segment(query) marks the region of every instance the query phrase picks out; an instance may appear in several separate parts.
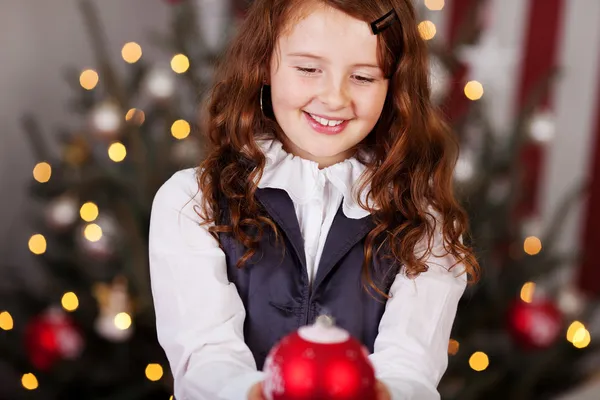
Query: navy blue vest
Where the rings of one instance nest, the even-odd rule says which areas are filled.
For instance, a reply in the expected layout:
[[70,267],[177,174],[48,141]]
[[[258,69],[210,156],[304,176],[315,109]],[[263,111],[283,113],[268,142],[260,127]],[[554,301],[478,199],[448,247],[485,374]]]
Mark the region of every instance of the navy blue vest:
[[[360,219],[350,219],[344,215],[340,206],[329,232],[314,281],[311,286],[308,278],[303,240],[292,200],[284,190],[266,188],[257,190],[256,197],[279,229],[284,245],[275,246],[275,236],[271,229],[266,229],[257,252],[240,270],[235,265],[245,251],[244,246],[229,234],[219,233],[221,245],[226,255],[229,281],[235,284],[246,310],[244,337],[255,358],[258,370],[262,369],[265,359],[272,346],[283,337],[304,325],[313,323],[317,316],[326,312],[333,316],[337,324],[348,331],[372,352],[380,321],[385,308],[385,298],[374,293],[369,295],[362,286],[361,273],[364,254],[364,241],[367,233],[375,226],[370,216]],[[387,293],[398,271],[397,264],[375,258],[372,270],[372,278],[379,287]],[[225,213],[219,223],[226,223],[228,219]]]

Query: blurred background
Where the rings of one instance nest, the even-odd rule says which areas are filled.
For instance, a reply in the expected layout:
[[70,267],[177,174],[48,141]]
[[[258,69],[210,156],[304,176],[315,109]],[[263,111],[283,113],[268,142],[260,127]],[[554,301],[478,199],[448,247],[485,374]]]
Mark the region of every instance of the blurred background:
[[[147,235],[150,206],[156,189],[178,169],[196,165],[202,159],[199,105],[211,83],[214,62],[229,41],[251,0],[55,0],[49,3],[30,0],[0,0],[0,127],[0,399],[170,399],[172,380],[166,358],[157,343],[147,267]],[[482,281],[463,296],[449,347],[449,368],[439,387],[444,399],[546,399],[579,400],[600,398],[600,313],[597,306],[600,293],[600,269],[594,250],[600,239],[600,117],[600,1],[594,0],[416,0],[422,37],[430,43],[432,98],[447,114],[461,142],[461,155],[455,171],[456,189],[471,217],[473,245],[483,268]]]

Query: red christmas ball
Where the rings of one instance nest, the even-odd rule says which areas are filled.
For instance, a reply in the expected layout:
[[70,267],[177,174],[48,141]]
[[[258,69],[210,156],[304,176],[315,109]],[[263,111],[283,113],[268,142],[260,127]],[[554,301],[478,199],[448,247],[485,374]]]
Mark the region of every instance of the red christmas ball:
[[271,351],[266,360],[264,369],[266,376],[263,388],[265,397],[269,400],[300,400],[319,399],[342,400],[376,400],[375,385],[376,381],[373,367],[369,360],[366,348],[346,331],[333,325],[331,318],[321,315],[314,325],[303,327],[282,339]]
[[516,342],[522,347],[526,349],[545,349],[552,345],[558,338],[561,332],[562,318],[561,314],[557,306],[551,301],[547,299],[534,299],[530,304],[520,300],[516,302],[510,310],[508,316],[509,329]]
[[33,366],[41,370],[48,370],[58,361],[62,359],[71,359],[77,357],[81,352],[83,345],[83,339],[79,331],[69,317],[62,310],[52,308],[43,314],[32,319],[26,327],[25,336],[25,343],[29,358]]

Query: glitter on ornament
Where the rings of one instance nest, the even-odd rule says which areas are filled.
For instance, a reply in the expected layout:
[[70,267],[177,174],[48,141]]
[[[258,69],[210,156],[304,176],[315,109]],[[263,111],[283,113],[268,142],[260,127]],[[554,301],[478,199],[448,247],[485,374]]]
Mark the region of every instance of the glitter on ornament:
[[337,327],[331,317],[323,315],[317,318],[315,324],[302,327],[295,332],[287,336],[274,346],[267,357],[264,369],[266,376],[263,389],[266,400],[305,400],[323,398],[334,400],[376,400],[376,381],[373,367],[368,358],[368,353],[364,346],[344,329]]

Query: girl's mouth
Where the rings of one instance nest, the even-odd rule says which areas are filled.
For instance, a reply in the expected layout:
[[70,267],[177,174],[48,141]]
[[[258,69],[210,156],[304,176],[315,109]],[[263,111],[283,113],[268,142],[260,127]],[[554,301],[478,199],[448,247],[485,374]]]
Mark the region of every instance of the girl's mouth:
[[317,132],[322,134],[333,135],[341,133],[345,129],[348,124],[350,120],[329,120],[307,112],[303,111],[304,116],[311,128]]

